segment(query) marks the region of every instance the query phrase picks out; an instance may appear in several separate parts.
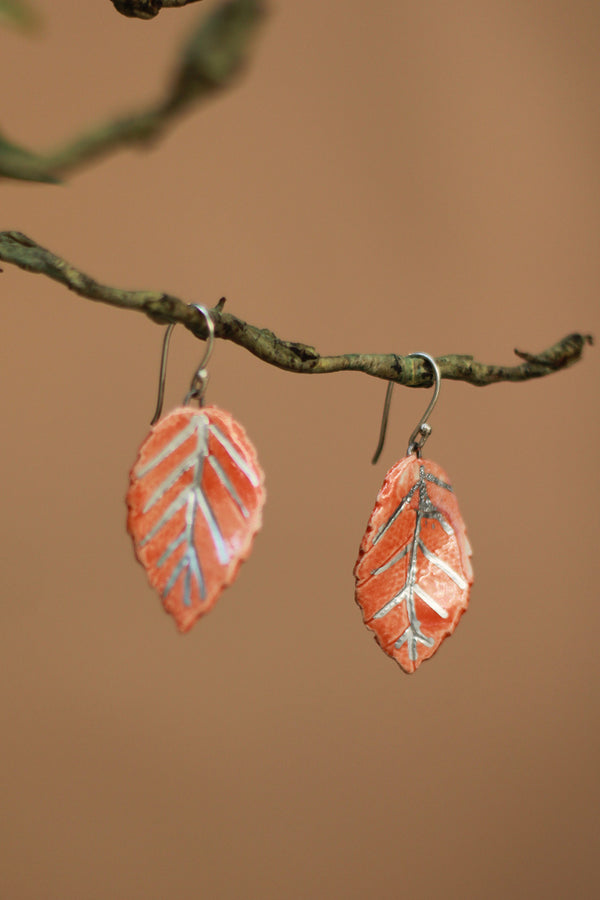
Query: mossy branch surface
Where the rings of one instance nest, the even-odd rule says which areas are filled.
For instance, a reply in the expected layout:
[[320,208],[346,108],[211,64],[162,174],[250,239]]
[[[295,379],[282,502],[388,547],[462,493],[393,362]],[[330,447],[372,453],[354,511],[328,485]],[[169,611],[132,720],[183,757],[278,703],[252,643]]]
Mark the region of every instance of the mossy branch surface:
[[[223,297],[210,312],[214,322],[216,337],[234,342],[265,362],[291,372],[310,374],[322,374],[343,371],[356,371],[411,387],[429,387],[433,381],[426,362],[419,358],[394,354],[352,353],[332,356],[321,355],[315,347],[298,342],[283,340],[268,329],[250,324],[225,311]],[[82,297],[121,308],[142,312],[159,324],[180,323],[201,340],[206,338],[207,330],[203,317],[194,306],[171,294],[148,290],[125,290],[102,284],[20,232],[0,231],[0,259],[29,272],[41,274],[59,282]],[[482,363],[465,354],[444,355],[436,359],[442,378],[462,381],[479,386],[503,382],[520,382],[548,375],[574,364],[581,358],[584,346],[593,342],[591,335],[572,333],[537,354],[514,350],[522,362],[511,366]]]

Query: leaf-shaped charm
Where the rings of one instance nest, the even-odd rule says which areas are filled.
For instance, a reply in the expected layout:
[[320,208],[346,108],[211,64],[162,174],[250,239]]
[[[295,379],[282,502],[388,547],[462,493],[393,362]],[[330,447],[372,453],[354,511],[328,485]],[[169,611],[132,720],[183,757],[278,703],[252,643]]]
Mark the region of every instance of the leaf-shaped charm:
[[261,526],[264,501],[264,476],[258,464],[255,450],[241,426],[225,411],[209,406],[200,409],[177,407],[155,425],[142,445],[130,475],[130,487],[127,495],[128,515],[127,528],[133,539],[136,556],[146,570],[151,584],[160,594],[165,610],[173,615],[180,631],[188,631],[197,619],[212,608],[222,590],[233,582],[241,563],[248,557],[254,536]]
[[473,576],[470,560],[471,550],[457,502],[446,474],[436,463],[411,455],[404,458],[389,470],[379,493],[361,545],[354,572],[356,580],[356,600],[362,610],[365,623],[373,632],[382,649],[396,660],[405,672],[412,673],[425,660],[433,655],[443,640],[453,632],[468,603]]

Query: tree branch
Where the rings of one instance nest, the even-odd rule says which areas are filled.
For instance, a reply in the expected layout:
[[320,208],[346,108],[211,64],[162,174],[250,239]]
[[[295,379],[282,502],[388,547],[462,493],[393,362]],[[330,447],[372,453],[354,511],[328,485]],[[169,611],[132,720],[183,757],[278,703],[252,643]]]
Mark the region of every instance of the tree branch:
[[157,138],[170,126],[174,118],[180,115],[193,105],[204,101],[217,92],[229,86],[241,72],[248,56],[251,41],[264,14],[262,0],[229,0],[202,17],[178,59],[175,75],[166,96],[143,109],[102,124],[44,155],[36,154],[0,136],[0,176],[35,181],[57,182],[61,176],[101,156],[131,144],[142,144]]
[[[215,327],[215,336],[238,344],[265,362],[291,372],[321,374],[342,371],[356,371],[411,387],[426,387],[432,384],[431,373],[423,359],[392,354],[347,354],[335,356],[322,356],[314,347],[300,343],[282,340],[269,330],[256,327],[224,311],[223,297],[211,311]],[[180,323],[199,338],[206,339],[207,331],[203,317],[195,307],[170,294],[146,290],[124,290],[101,284],[19,231],[0,232],[0,260],[13,264],[26,271],[42,274],[61,283],[82,297],[121,308],[143,312],[157,324]],[[581,357],[585,344],[593,344],[591,335],[572,333],[537,355],[515,350],[523,362],[514,366],[501,366],[481,363],[468,355],[445,355],[436,359],[442,378],[464,381],[479,386],[507,381],[518,382],[545,376],[576,363]]]
[[162,8],[182,7],[198,1],[199,0],[111,0],[116,10],[122,14],[129,17],[137,17],[143,19],[150,19],[156,17]]

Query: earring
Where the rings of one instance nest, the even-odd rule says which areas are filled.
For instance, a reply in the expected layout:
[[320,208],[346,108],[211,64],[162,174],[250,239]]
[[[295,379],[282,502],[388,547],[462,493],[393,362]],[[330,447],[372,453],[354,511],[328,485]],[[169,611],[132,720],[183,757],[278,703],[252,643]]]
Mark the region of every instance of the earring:
[[[440,372],[433,358],[426,353],[412,353],[430,362],[434,377],[434,395],[423,417],[411,435],[406,456],[388,471],[377,499],[360,547],[354,573],[356,581],[355,598],[363,613],[364,622],[373,632],[380,647],[408,673],[414,672],[421,663],[432,656],[445,638],[452,634],[468,603],[473,574],[470,562],[471,550],[460,511],[447,475],[435,462],[420,458],[421,450],[432,429],[427,420],[437,400],[440,387]],[[379,443],[372,462],[377,462],[384,441],[393,382],[389,382],[387,391]]]
[[[157,405],[150,432],[142,444],[131,472],[127,501],[128,513],[127,528],[133,540],[136,557],[146,570],[150,583],[160,594],[165,610],[173,616],[180,631],[187,632],[198,619],[212,608],[222,591],[234,581],[240,565],[249,555],[254,537],[261,526],[265,494],[263,473],[258,463],[256,451],[243,429],[230,414],[216,407],[202,405],[208,377],[206,366],[214,344],[214,322],[203,306],[195,306],[206,321],[208,336],[206,349],[183,403],[157,422],[162,410],[167,354],[173,323],[167,327],[163,344]],[[187,404],[196,399],[200,408],[194,409]]]

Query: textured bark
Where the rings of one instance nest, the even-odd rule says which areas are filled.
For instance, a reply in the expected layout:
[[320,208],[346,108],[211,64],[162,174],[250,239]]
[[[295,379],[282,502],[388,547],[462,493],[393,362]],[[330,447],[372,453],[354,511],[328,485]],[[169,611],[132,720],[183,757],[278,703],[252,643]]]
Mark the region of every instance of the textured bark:
[[200,1],[198,0],[111,0],[116,10],[123,15],[130,17],[135,17],[147,20],[155,17],[164,8],[170,8],[181,7]]
[[[427,362],[419,358],[389,354],[354,353],[332,356],[321,355],[314,346],[281,339],[270,330],[252,325],[223,310],[226,299],[222,298],[210,312],[215,326],[215,336],[238,344],[265,362],[288,371],[307,374],[322,374],[343,371],[356,371],[411,387],[429,387],[432,383],[432,376]],[[16,265],[26,271],[42,274],[61,283],[84,298],[144,313],[158,324],[180,323],[200,339],[207,339],[207,330],[203,316],[195,307],[170,294],[147,290],[128,291],[102,284],[20,232],[0,232],[0,260]],[[536,355],[515,349],[522,363],[512,366],[485,364],[464,353],[435,358],[442,378],[464,381],[479,386],[508,381],[519,382],[545,376],[574,364],[580,359],[585,345],[593,343],[591,335],[572,333]]]

